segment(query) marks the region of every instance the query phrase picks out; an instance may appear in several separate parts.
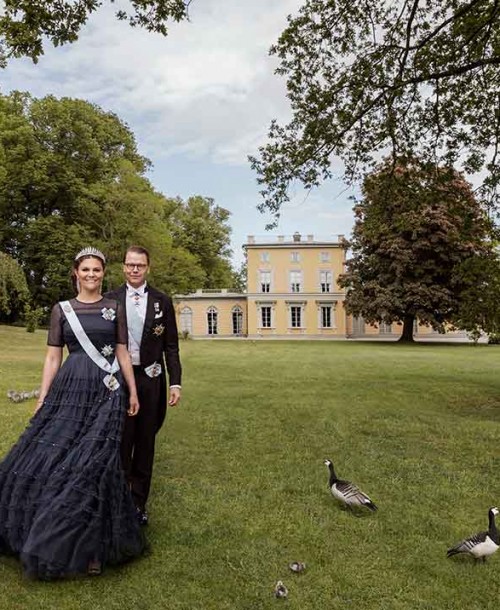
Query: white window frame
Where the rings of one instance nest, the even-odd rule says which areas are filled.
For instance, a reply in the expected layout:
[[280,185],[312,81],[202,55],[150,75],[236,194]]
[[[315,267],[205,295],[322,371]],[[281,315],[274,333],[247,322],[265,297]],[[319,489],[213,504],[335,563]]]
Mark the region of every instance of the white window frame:
[[[288,320],[288,328],[293,330],[304,329],[306,328],[305,321],[305,311],[306,301],[287,301],[286,304],[287,308]],[[293,314],[292,309],[300,308],[300,326],[292,326],[293,318]]]
[[382,335],[388,334],[392,334],[392,324],[388,324],[384,322],[380,322],[379,325],[379,334],[384,334]]
[[[318,329],[337,329],[336,320],[336,315],[337,301],[316,301],[318,312]],[[326,307],[330,308],[330,326],[323,326],[323,308],[327,308]]]
[[192,336],[193,320],[193,310],[188,306],[184,306],[180,313],[179,319],[179,323],[181,333],[187,332]]
[[[211,306],[206,309],[207,329],[207,335],[212,336],[218,335],[218,312],[217,307]],[[215,320],[215,325],[214,323]]]
[[[275,324],[275,307],[276,303],[273,301],[263,301],[259,302],[256,302],[257,310],[257,327],[259,330],[264,329],[268,330],[274,328]],[[270,308],[270,326],[263,326],[263,315],[262,308]]]
[[[243,334],[243,311],[241,307],[237,305],[233,307],[231,312],[232,314],[232,335],[239,336]],[[236,325],[234,324],[236,320]],[[234,331],[236,327],[236,332]]]
[[300,262],[301,258],[300,253],[299,251],[292,251],[290,254],[290,261],[296,263]]
[[320,254],[319,259],[321,263],[327,263],[331,261],[331,253],[327,251],[321,251]]
[[321,269],[319,272],[319,287],[321,293],[331,293],[333,285],[333,274],[332,270],[328,269]]
[[298,293],[302,292],[302,270],[289,270],[289,284],[290,292],[294,293]]
[[[329,329],[333,328],[333,306],[324,304],[320,306],[321,328],[325,329]],[[325,315],[328,311],[329,323],[325,323]]]
[[[303,328],[302,322],[303,320],[303,306],[299,305],[290,305],[290,328],[297,329]],[[296,318],[294,321],[294,311]]]
[[266,263],[270,262],[270,255],[269,251],[262,251],[260,255],[260,261],[264,263]]
[[269,293],[271,290],[271,285],[272,275],[270,270],[259,270],[259,285],[260,289],[259,292],[264,293]]

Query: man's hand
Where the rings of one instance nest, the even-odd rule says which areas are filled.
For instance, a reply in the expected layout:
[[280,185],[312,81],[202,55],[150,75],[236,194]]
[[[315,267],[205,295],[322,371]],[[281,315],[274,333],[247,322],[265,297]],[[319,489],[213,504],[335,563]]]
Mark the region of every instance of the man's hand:
[[128,416],[133,416],[137,415],[138,412],[140,407],[139,404],[138,397],[135,395],[130,395],[129,402],[129,407],[127,411]]
[[169,396],[168,405],[171,406],[175,406],[179,403],[181,396],[181,389],[176,387],[171,387],[169,390]]

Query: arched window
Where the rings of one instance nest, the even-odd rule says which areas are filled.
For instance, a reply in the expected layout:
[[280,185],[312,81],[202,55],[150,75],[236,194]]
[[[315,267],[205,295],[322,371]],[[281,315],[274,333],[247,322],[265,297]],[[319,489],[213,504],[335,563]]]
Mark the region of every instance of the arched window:
[[180,315],[180,329],[181,333],[187,332],[192,336],[192,323],[193,313],[190,307],[186,306],[181,310]]
[[232,327],[234,335],[241,335],[243,331],[243,311],[239,306],[235,306],[232,310]]
[[218,335],[218,313],[215,307],[212,306],[207,309],[207,329],[208,335]]

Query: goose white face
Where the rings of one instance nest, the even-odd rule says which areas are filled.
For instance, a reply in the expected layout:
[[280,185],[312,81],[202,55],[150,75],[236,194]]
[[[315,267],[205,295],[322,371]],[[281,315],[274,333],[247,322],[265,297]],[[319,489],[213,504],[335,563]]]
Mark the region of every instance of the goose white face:
[[332,463],[329,459],[325,459],[324,462],[324,464],[328,466],[332,464]]
[[497,507],[493,507],[491,510],[491,511],[495,516],[499,514],[500,511],[499,510]]

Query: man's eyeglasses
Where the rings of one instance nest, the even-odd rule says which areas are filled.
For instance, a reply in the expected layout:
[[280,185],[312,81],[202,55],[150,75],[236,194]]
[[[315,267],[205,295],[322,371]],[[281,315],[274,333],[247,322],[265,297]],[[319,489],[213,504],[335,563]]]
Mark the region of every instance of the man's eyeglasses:
[[128,271],[133,271],[136,267],[138,271],[142,271],[147,268],[148,265],[146,264],[140,264],[124,263],[124,264]]

